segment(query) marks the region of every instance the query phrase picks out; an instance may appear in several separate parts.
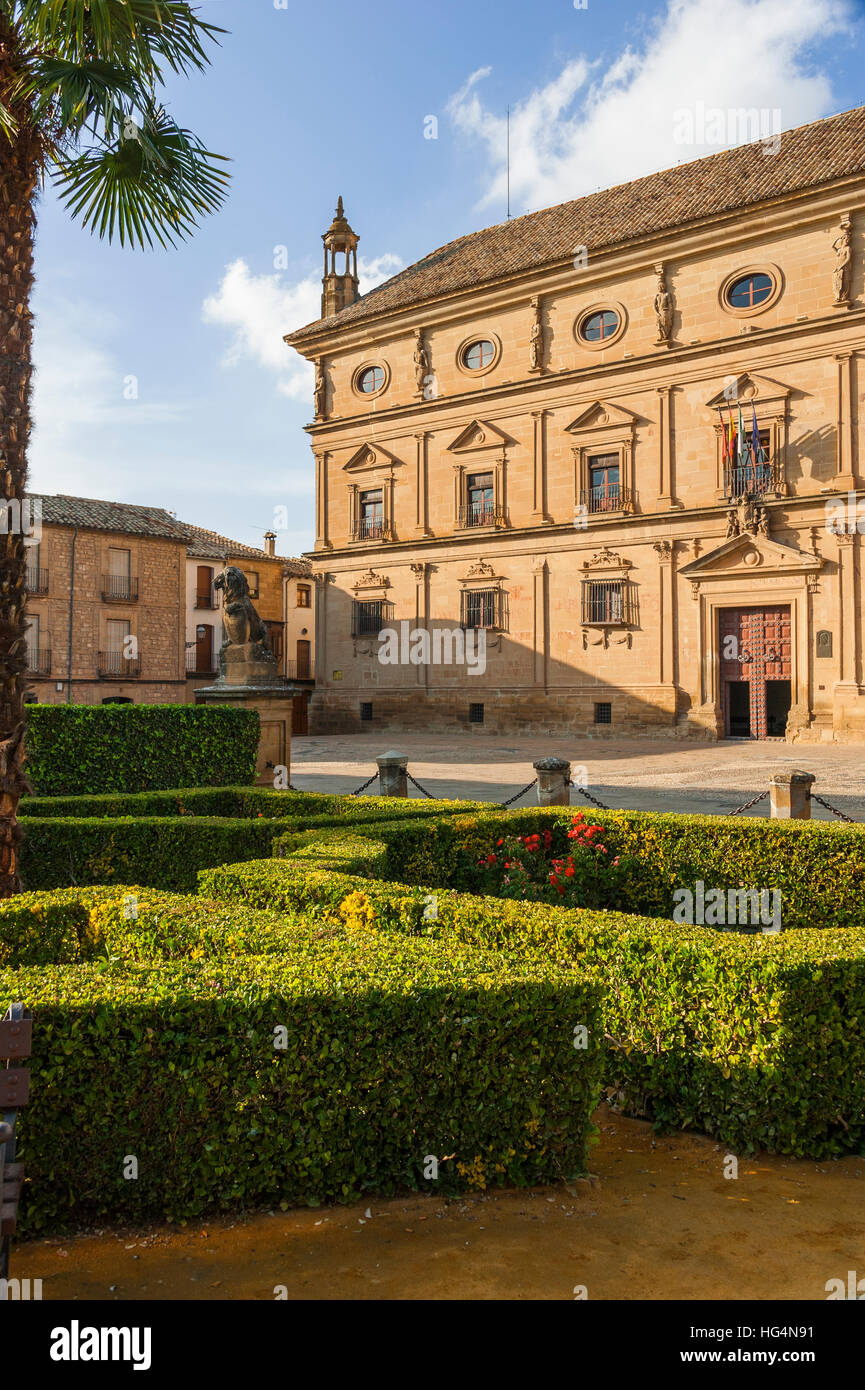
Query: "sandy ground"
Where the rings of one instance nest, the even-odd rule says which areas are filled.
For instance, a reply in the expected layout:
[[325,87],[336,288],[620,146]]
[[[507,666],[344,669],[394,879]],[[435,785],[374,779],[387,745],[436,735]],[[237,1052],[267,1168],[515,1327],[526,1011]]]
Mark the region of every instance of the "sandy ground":
[[[376,771],[375,756],[393,749],[408,756],[408,771],[435,796],[500,802],[536,777],[531,762],[543,756],[557,755],[586,770],[582,775],[590,791],[611,808],[710,813],[729,812],[767,789],[770,772],[801,768],[815,775],[814,791],[858,821],[865,821],[865,746],[825,744],[796,747],[779,740],[695,744],[659,739],[608,740],[539,735],[521,739],[496,738],[482,733],[457,736],[383,734],[293,738],[291,784],[300,790],[350,793]],[[534,789],[515,803],[521,807],[537,804]],[[814,803],[814,818],[834,820],[832,814]],[[747,814],[761,816],[769,814],[766,799]],[[586,800],[572,790],[572,803],[586,805]],[[410,785],[411,797],[421,795]]]
[[739,1159],[738,1179],[724,1178],[725,1150],[700,1135],[654,1136],[650,1125],[600,1111],[601,1138],[591,1158],[592,1177],[571,1184],[526,1191],[504,1191],[444,1201],[433,1196],[378,1200],[354,1207],[262,1213],[241,1221],[226,1218],[180,1229],[167,1227],[28,1242],[13,1251],[13,1275],[43,1279],[43,1299],[114,1300],[271,1300],[283,1285],[288,1299],[337,1300],[574,1300],[576,1288],[593,1300],[826,1300],[826,1280],[865,1270],[865,1157],[820,1163],[764,1156]]

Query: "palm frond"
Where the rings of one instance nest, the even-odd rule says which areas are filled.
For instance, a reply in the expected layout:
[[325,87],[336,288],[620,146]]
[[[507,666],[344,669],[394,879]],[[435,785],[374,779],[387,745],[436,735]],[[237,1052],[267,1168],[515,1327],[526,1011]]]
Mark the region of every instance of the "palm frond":
[[142,91],[135,75],[127,67],[97,59],[75,63],[67,60],[39,56],[34,60],[22,85],[22,94],[30,103],[34,121],[41,124],[43,120],[55,128],[59,124],[67,139],[74,139],[93,120],[100,119],[106,128],[116,126],[125,112],[138,101],[147,101],[147,93]]
[[189,236],[201,217],[218,209],[225,199],[230,175],[221,166],[229,161],[207,150],[192,133],[179,127],[160,107],[147,111],[142,125],[130,139],[121,132],[110,146],[88,148],[75,157],[59,160],[55,182],[72,216],[102,237],[139,247],[153,246],[155,239],[163,248]]
[[226,31],[201,19],[191,5],[177,0],[18,0],[18,10],[23,32],[34,42],[60,57],[76,62],[88,57],[131,65],[143,78],[160,79],[159,59],[165,61],[175,72],[186,73],[193,69],[204,70],[209,61],[205,43],[218,41],[216,36]]

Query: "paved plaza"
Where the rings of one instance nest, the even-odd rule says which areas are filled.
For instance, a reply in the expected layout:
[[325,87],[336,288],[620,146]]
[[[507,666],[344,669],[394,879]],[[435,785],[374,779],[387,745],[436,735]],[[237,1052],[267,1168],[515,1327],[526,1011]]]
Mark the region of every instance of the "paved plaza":
[[[434,796],[501,802],[534,778],[533,761],[553,754],[571,761],[575,780],[581,766],[587,789],[609,808],[717,814],[730,812],[767,789],[770,773],[800,768],[816,775],[813,791],[856,820],[865,822],[865,746],[827,744],[792,746],[781,740],[728,742],[707,744],[655,739],[595,739],[552,735],[512,738],[468,733],[458,736],[385,734],[301,737],[292,740],[291,782],[299,790],[350,793],[376,771],[375,756],[391,750],[407,755],[409,772]],[[534,788],[514,804],[520,808],[537,804]],[[762,800],[746,814],[767,816],[768,799]],[[831,813],[814,803],[814,818],[835,820]],[[590,805],[572,788],[572,804]],[[410,796],[422,795],[410,784]]]

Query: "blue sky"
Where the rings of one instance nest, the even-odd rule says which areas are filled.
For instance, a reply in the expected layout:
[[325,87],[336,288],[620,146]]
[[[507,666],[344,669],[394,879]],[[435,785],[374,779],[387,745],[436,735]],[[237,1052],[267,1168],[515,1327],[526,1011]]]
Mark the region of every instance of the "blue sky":
[[[363,290],[460,234],[504,219],[504,116],[511,106],[511,213],[517,215],[715,151],[720,144],[683,145],[681,111],[763,109],[770,129],[784,129],[865,102],[865,0],[647,0],[590,0],[579,10],[571,0],[436,0],[435,4],[382,0],[363,6],[344,0],[202,0],[201,13],[227,30],[207,75],[171,84],[167,100],[175,116],[233,162],[228,205],[179,250],[141,253],[102,243],[71,223],[49,188],[42,202],[37,243],[35,427],[31,453],[31,488],[162,506],[186,519],[255,545],[285,507],[291,526],[277,537],[280,554],[297,554],[313,545],[313,469],[304,423],[311,418],[312,370],[281,342],[282,335],[319,315],[321,239],[340,193],[359,236]],[[727,144],[741,139],[735,117],[727,117]],[[437,118],[437,139],[425,139],[429,115]]]

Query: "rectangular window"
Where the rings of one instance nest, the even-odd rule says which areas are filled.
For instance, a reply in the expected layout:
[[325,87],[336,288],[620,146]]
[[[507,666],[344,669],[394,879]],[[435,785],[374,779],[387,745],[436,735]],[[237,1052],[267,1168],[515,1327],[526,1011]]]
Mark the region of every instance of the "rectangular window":
[[351,633],[353,637],[376,636],[391,619],[393,605],[383,600],[354,600],[352,606],[352,628]]
[[611,724],[611,705],[608,701],[594,704],[594,722],[597,724]]
[[210,609],[216,606],[213,589],[213,570],[211,566],[198,565],[196,573],[196,599],[195,606],[199,609]]
[[361,492],[359,496],[358,539],[381,539],[384,531],[383,520],[383,492],[380,488]]
[[299,608],[307,608],[311,607],[311,586],[304,584],[298,584],[296,594],[296,606]]
[[503,626],[503,595],[499,588],[479,590],[464,590],[461,594],[461,626],[470,629],[495,629]]
[[26,636],[27,665],[29,670],[34,670],[38,668],[38,661],[40,630],[40,618],[34,614],[28,621]]
[[617,511],[621,507],[620,464],[619,455],[615,454],[591,456],[588,459],[588,511],[593,512]]
[[617,625],[626,625],[634,622],[633,601],[630,588],[626,580],[585,580],[582,587],[582,622],[588,624]]
[[108,601],[131,600],[137,596],[137,581],[133,582],[131,575],[131,552],[128,548],[108,547],[108,574],[103,577],[103,600]]
[[258,572],[252,571],[243,571],[249,587],[249,595],[251,599],[256,599],[259,597],[260,583],[260,577]]
[[110,653],[123,654],[125,640],[130,634],[130,624],[128,620],[109,620],[106,625],[107,629],[107,648]]
[[494,492],[493,473],[484,473],[469,475],[467,479],[467,497],[470,525],[491,525],[494,520]]
[[361,702],[360,707],[360,720],[366,722],[371,721],[373,717],[373,707],[371,702]]
[[470,703],[469,708],[469,722],[475,724],[482,724],[484,721],[484,703]]

